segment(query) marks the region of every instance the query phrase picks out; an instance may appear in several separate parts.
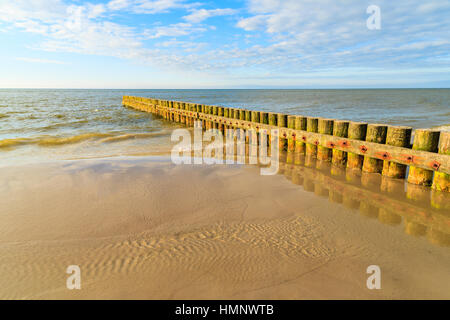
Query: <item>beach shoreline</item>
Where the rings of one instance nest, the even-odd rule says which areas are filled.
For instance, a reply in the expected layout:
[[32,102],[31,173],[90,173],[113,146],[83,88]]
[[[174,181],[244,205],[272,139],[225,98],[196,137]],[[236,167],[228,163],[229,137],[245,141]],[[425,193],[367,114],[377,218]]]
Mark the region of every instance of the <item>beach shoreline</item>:
[[[0,298],[5,299],[403,299],[446,299],[450,297],[447,284],[450,279],[450,258],[448,247],[434,245],[425,239],[405,234],[400,225],[394,226],[383,224],[376,219],[368,219],[359,212],[329,201],[291,182],[285,175],[260,176],[258,166],[238,165],[173,165],[167,156],[58,161],[0,168],[1,183],[0,204]],[[369,290],[366,285],[368,265],[379,265],[382,271],[382,290]],[[66,285],[66,267],[80,265],[82,290],[67,290]]]

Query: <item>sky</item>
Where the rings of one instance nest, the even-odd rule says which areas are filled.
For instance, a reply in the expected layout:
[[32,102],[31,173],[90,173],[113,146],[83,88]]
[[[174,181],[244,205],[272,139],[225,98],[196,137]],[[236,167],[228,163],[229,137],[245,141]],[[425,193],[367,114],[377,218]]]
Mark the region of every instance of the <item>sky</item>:
[[[122,88],[126,89],[199,88],[409,88],[425,87],[450,88],[450,0],[400,0],[396,1],[330,0],[243,0],[211,1],[193,0],[0,0],[0,88]],[[377,12],[367,9],[376,6]]]

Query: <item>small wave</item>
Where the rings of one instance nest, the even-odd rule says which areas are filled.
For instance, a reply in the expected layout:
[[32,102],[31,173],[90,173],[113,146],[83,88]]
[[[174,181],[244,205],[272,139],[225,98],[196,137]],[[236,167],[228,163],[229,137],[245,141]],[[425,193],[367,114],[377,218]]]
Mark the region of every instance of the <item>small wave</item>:
[[8,139],[0,140],[0,149],[6,148],[10,148],[21,145],[27,144],[32,142],[31,139],[23,138],[19,138],[17,139]]
[[4,114],[0,113],[0,119],[9,117],[9,115],[8,114]]
[[98,138],[110,137],[111,135],[112,134],[100,133],[85,133],[87,134],[82,134],[74,136],[68,137],[49,137],[41,138],[37,140],[37,144],[41,146],[53,146],[71,144],[78,143],[87,140]]
[[68,127],[86,123],[90,123],[89,122],[88,120],[82,120],[80,121],[66,122],[62,122],[48,125],[44,127],[41,127],[40,130],[43,131],[51,130],[63,127]]
[[432,129],[440,131],[450,131],[450,124],[446,124],[444,125],[443,125],[432,127]]
[[153,132],[155,133],[151,133],[131,134],[127,134],[105,138],[99,141],[102,143],[109,143],[116,142],[133,139],[143,139],[151,137],[163,136],[167,134],[163,132]]
[[32,114],[30,115],[18,118],[20,120],[34,120],[39,119],[39,118]]

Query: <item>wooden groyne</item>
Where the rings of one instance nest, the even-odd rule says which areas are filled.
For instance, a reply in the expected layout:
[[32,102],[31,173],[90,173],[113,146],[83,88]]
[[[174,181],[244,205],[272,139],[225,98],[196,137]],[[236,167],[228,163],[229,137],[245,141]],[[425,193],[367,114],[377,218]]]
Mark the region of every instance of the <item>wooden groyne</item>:
[[259,133],[266,132],[270,134],[272,129],[279,129],[279,148],[295,154],[305,156],[307,160],[305,164],[315,162],[331,162],[334,166],[369,173],[375,173],[393,179],[406,179],[410,185],[430,187],[436,191],[450,192],[450,132],[444,132],[428,129],[416,129],[414,133],[414,141],[411,145],[412,128],[379,124],[372,124],[341,120],[249,110],[234,108],[129,96],[123,96],[123,105],[158,115],[167,120],[193,126],[195,121],[201,121],[203,129],[215,128],[223,132],[229,129],[240,129]]

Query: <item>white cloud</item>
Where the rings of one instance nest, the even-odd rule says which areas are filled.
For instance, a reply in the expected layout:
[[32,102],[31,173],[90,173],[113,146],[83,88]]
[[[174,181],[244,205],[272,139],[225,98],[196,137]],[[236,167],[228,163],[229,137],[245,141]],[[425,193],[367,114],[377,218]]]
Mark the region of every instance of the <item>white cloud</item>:
[[55,60],[42,59],[34,58],[20,57],[16,57],[15,60],[27,62],[31,63],[50,64],[67,64],[66,62]]
[[111,10],[125,10],[137,13],[146,14],[152,14],[166,12],[171,9],[178,8],[185,6],[184,0],[111,0],[106,6]]
[[107,5],[107,7],[111,10],[119,10],[124,9],[130,6],[132,2],[129,0],[111,0]]
[[236,13],[236,10],[228,8],[223,8],[225,9],[213,9],[209,10],[205,9],[194,9],[191,14],[188,15],[183,17],[186,21],[193,23],[199,23],[207,19],[212,17],[219,16],[232,15]]
[[144,36],[150,39],[154,39],[162,37],[174,37],[185,36],[195,32],[202,32],[206,30],[205,28],[201,27],[196,27],[189,23],[179,23],[166,26],[160,26],[153,29],[149,29],[144,32]]
[[258,15],[247,18],[241,19],[237,24],[237,26],[247,31],[254,31],[263,28],[266,24],[268,16],[262,15]]

